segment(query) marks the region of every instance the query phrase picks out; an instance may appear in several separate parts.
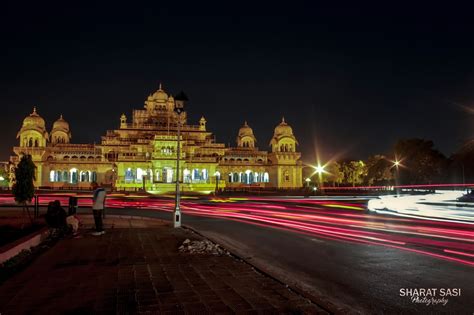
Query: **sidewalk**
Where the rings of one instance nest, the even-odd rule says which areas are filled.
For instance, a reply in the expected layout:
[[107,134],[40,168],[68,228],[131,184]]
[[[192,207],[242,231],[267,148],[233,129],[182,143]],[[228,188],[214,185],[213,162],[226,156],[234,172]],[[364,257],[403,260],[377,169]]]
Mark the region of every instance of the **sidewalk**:
[[167,222],[149,219],[133,219],[129,217],[107,217],[105,221],[106,234],[102,236],[91,236],[90,229],[93,221],[91,216],[82,216],[84,225],[78,238],[64,239],[38,258],[25,270],[15,275],[0,286],[0,314],[93,314],[196,314],[219,313],[263,314],[278,313],[326,313],[321,309],[274,280],[254,271],[252,267],[228,255],[220,255],[180,253],[178,249],[185,239],[202,240],[199,236],[184,229],[172,229]]

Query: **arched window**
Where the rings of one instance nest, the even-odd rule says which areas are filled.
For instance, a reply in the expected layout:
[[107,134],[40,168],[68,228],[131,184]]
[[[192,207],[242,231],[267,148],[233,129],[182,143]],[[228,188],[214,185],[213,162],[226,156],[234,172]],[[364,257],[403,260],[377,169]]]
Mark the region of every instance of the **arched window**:
[[131,168],[128,168],[125,172],[125,181],[128,182],[132,182],[134,178],[134,176],[133,172]]
[[142,182],[144,173],[142,169],[141,168],[137,168],[136,173],[136,179],[138,182]]
[[288,145],[286,144],[284,145],[285,151],[286,152],[288,152]]
[[52,170],[50,172],[50,182],[55,182],[55,172],[56,171]]
[[192,176],[192,180],[194,181],[198,181],[202,179],[201,177],[201,173],[200,173],[199,169],[193,169],[192,175],[190,176]]
[[191,183],[192,178],[191,177],[191,173],[189,169],[184,169],[183,172],[183,182],[186,183]]
[[239,180],[239,174],[237,173],[233,173],[233,181],[231,182],[239,182],[240,178]]
[[172,168],[170,167],[164,167],[163,170],[163,179],[165,183],[172,183],[173,181],[173,177],[174,173]]
[[67,161],[71,158],[69,156],[65,156],[64,155],[63,160]]
[[285,170],[284,173],[284,180],[285,182],[289,182],[290,180],[290,176],[288,170]]
[[70,183],[75,184],[78,182],[78,177],[77,170],[76,168],[72,168],[70,171],[70,177],[69,175],[70,181]]
[[33,147],[33,140],[31,137],[29,140],[29,147]]
[[208,173],[207,169],[202,169],[201,172],[201,180],[207,181],[208,179]]
[[244,176],[245,174],[245,184],[251,184],[253,181],[253,174],[251,170],[246,170]]
[[290,152],[294,152],[292,144],[289,144],[289,150]]
[[263,175],[263,182],[269,182],[269,176],[268,172],[265,172]]
[[69,180],[69,172],[67,171],[63,171],[63,174],[62,179],[64,182],[68,182]]
[[160,170],[156,170],[155,175],[155,181],[158,182],[161,180],[161,172]]
[[38,139],[35,139],[35,147],[38,147],[39,145]]

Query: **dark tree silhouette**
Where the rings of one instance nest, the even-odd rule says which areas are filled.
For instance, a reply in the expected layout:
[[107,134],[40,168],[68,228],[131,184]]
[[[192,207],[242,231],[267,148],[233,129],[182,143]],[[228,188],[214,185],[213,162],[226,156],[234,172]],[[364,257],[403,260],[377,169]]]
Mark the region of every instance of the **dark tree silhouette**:
[[438,182],[442,182],[445,178],[448,161],[444,155],[434,148],[433,141],[415,138],[413,139],[402,139],[397,142],[394,149],[394,155],[400,160],[402,165],[399,169],[399,179],[401,184],[428,184]]
[[14,183],[12,187],[13,194],[16,202],[23,206],[23,215],[26,211],[31,223],[33,223],[33,221],[29,211],[28,203],[30,202],[34,196],[35,190],[34,184],[35,176],[35,171],[36,167],[32,159],[31,155],[24,155],[15,169],[15,176]]
[[365,163],[367,168],[367,172],[364,180],[366,184],[370,186],[375,185],[385,185],[390,184],[394,177],[393,174],[393,163],[386,158],[385,156],[381,155],[375,155],[370,157],[369,157]]

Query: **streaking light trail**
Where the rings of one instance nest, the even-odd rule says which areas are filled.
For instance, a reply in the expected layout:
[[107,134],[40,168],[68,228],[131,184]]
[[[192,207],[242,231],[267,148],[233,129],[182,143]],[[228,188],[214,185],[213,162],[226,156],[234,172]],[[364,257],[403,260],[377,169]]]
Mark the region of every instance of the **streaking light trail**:
[[[183,214],[237,221],[264,227],[281,229],[319,238],[342,242],[349,242],[374,246],[384,246],[388,248],[426,255],[437,258],[474,267],[474,224],[470,222],[459,222],[452,218],[448,221],[441,221],[426,217],[422,218],[407,216],[400,217],[383,215],[367,211],[366,201],[326,197],[322,199],[312,198],[275,198],[250,197],[246,198],[192,199],[183,200],[182,207]],[[152,211],[172,212],[174,203],[171,199],[115,196],[111,195],[107,200],[107,208],[134,208]],[[53,200],[60,200],[63,205],[67,205],[68,195],[42,195],[39,202],[44,205]],[[90,196],[79,196],[79,206],[90,207]],[[12,197],[4,196],[0,198],[0,204],[12,204]],[[415,196],[424,199],[425,204],[429,200],[429,196]],[[369,203],[369,208],[373,206],[372,199]],[[431,205],[423,204],[427,207]]]

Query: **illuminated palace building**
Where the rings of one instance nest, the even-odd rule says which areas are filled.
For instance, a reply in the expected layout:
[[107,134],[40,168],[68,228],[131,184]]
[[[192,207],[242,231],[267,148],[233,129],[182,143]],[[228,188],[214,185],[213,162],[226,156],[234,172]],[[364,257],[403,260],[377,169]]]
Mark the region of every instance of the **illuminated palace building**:
[[37,168],[36,186],[56,188],[89,188],[92,180],[120,190],[130,190],[145,189],[150,192],[159,193],[174,191],[176,178],[177,140],[178,116],[181,120],[181,134],[180,179],[183,191],[212,192],[217,189],[266,188],[277,188],[292,189],[302,187],[302,164],[300,160],[301,155],[296,149],[298,144],[291,127],[283,120],[275,127],[273,137],[270,142],[271,152],[259,150],[256,146],[256,138],[250,126],[245,122],[238,132],[236,147],[227,147],[221,143],[217,143],[212,133],[207,130],[205,117],[202,117],[197,125],[188,124],[186,111],[179,116],[174,112],[174,99],[165,92],[161,87],[146,99],[144,109],[133,110],[131,122],[129,122],[125,114],[121,115],[119,129],[107,131],[100,144],[71,144],[72,135],[69,124],[62,116],[54,122],[51,132],[46,131],[45,120],[39,115],[36,109],[24,120],[21,128],[17,135],[19,146],[14,147],[15,156],[11,157],[12,165],[18,163],[20,156],[30,153]]

